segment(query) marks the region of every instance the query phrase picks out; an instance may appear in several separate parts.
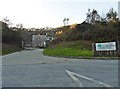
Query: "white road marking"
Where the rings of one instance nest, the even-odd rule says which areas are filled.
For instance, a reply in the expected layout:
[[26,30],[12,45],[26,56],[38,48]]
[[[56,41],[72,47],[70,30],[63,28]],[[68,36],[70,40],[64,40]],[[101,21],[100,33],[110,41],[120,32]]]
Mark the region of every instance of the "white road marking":
[[[68,74],[74,81],[78,81],[76,82],[77,83],[79,82],[80,86],[83,86],[82,83],[80,83],[80,81],[75,76],[81,77],[79,77],[100,84],[106,87],[115,87],[105,83],[104,83],[98,80],[96,80],[89,77],[87,77],[82,75],[80,75],[76,73],[67,70],[66,71]],[[74,76],[74,75],[76,75]]]
[[83,87],[82,83],[80,83],[80,82],[70,71],[66,70],[67,74],[72,78],[75,83],[77,87]]

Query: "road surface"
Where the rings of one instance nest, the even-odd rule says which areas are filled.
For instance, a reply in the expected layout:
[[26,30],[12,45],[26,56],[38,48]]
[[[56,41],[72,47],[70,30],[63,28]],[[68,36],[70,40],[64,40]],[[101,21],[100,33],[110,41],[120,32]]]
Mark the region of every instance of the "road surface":
[[43,49],[37,49],[33,50],[29,50],[17,52],[12,54],[6,55],[2,57],[2,87],[117,87],[118,85],[118,60],[99,60],[75,59],[61,58],[44,56],[43,53]]

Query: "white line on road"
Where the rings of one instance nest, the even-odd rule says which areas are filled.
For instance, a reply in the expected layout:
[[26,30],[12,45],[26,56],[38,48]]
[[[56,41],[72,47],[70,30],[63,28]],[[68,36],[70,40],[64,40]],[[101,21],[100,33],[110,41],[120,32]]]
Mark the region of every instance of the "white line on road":
[[71,78],[78,84],[79,81],[80,87],[83,86],[81,82],[80,84],[80,81],[74,76],[77,76],[90,81],[103,85],[106,87],[114,87],[110,85],[102,82],[88,77],[81,75],[78,74],[67,70],[66,71]]
[[73,75],[70,71],[66,70],[67,74],[72,78],[75,83],[77,87],[83,87],[82,83]]

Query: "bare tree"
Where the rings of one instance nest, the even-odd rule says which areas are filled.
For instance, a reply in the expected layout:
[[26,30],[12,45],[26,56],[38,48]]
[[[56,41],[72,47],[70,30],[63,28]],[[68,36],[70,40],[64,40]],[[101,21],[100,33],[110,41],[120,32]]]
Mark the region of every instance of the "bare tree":
[[7,27],[12,27],[13,23],[7,18],[9,17],[6,17],[1,21],[7,24],[9,26]]
[[69,23],[69,18],[67,18],[66,20],[67,22],[67,26]]
[[64,26],[67,26],[69,22],[69,18],[64,18],[63,20]]
[[66,18],[63,19],[64,26],[66,26]]
[[19,23],[21,24],[16,24],[16,28],[19,30],[22,30],[23,26],[23,24]]

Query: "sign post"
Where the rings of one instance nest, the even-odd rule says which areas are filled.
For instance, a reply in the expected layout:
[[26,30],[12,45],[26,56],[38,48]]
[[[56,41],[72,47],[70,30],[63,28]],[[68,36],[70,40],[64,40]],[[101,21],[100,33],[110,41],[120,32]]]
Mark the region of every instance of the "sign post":
[[22,49],[24,49],[24,42],[22,40]]
[[95,43],[93,46],[93,50],[95,57],[96,55],[99,56],[106,56],[104,55],[108,56],[112,55],[116,55],[117,48],[116,43],[117,42],[106,42],[104,43]]
[[114,50],[115,52],[116,48],[116,42],[109,42],[105,43],[96,43],[96,51],[110,51]]

